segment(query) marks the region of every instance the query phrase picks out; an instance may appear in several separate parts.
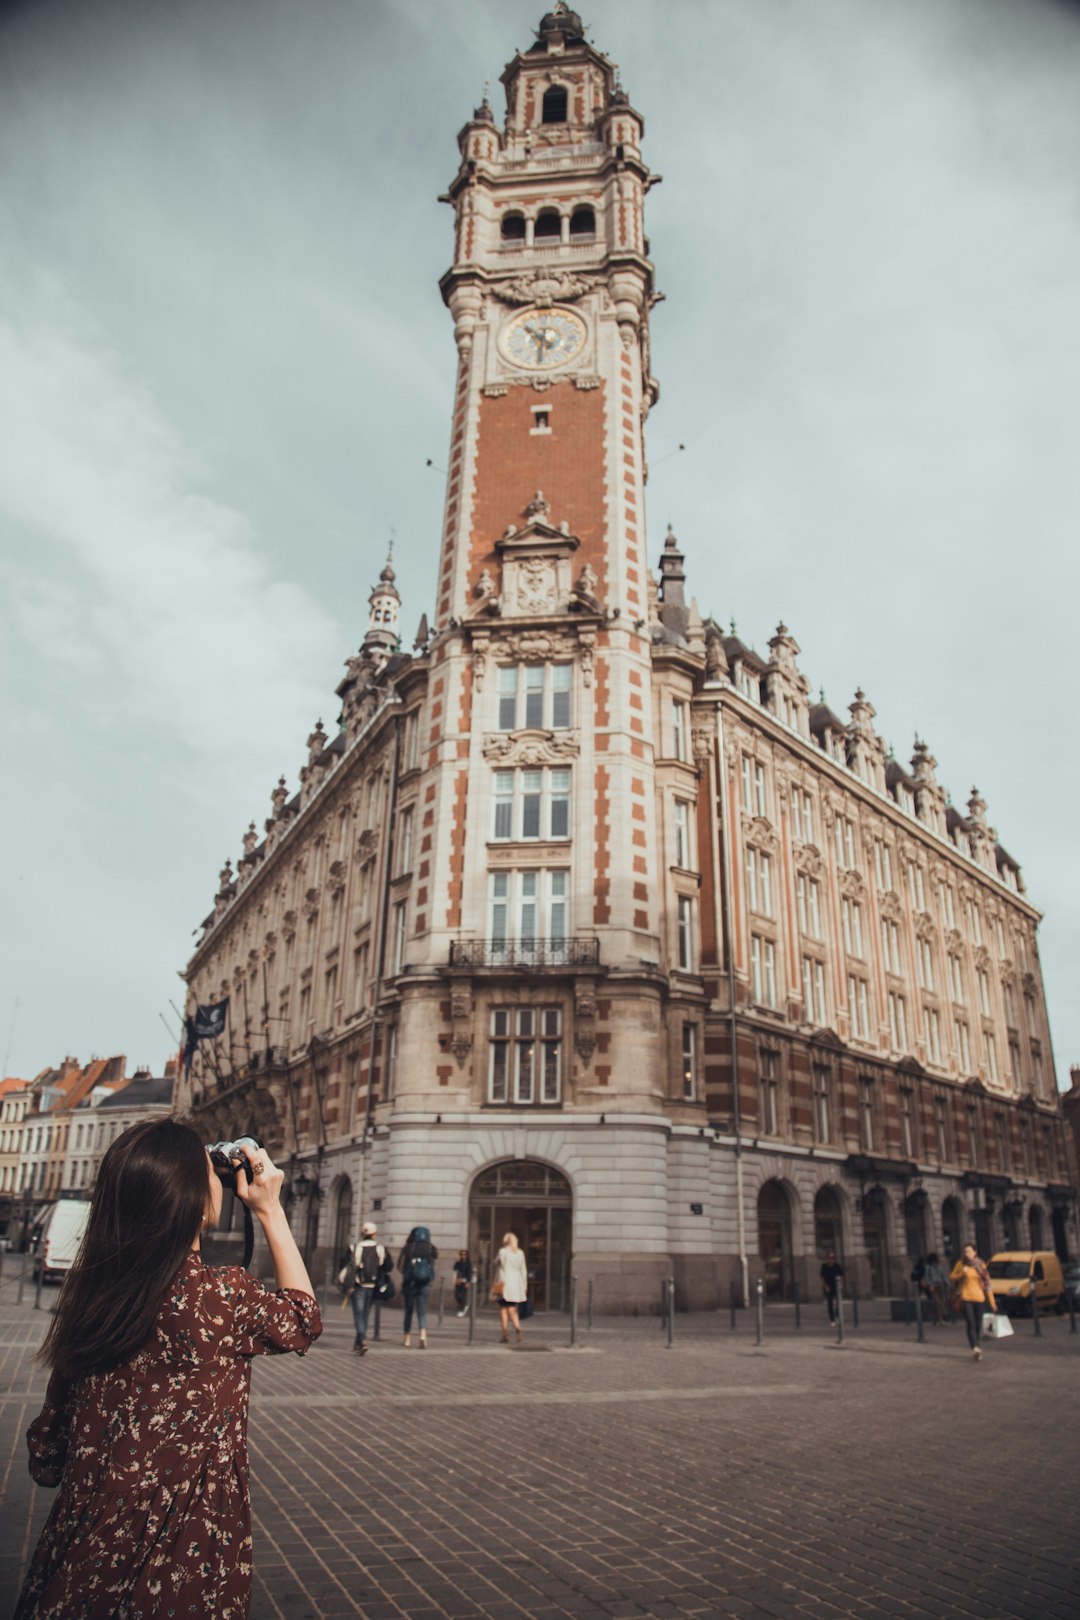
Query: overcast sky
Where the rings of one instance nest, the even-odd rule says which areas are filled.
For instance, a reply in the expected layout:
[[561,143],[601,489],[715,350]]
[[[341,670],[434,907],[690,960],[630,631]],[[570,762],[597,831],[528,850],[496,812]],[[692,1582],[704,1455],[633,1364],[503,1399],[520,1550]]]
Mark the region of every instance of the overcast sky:
[[[210,908],[218,871],[284,771],[293,788],[312,722],[337,718],[333,688],[366,626],[368,594],[395,529],[406,641],[431,600],[441,515],[448,426],[455,351],[436,281],[451,259],[451,211],[436,202],[457,168],[456,133],[491,80],[530,38],[544,5],[523,0],[30,0],[0,7],[0,739],[2,766],[0,1044],[8,1072],[28,1076],[65,1055],[120,1052],[161,1069],[193,930]],[[1076,622],[1080,513],[1080,6],[1034,0],[596,0],[583,14],[646,119],[646,157],[665,182],[649,196],[649,234],[664,302],[654,314],[654,361],[663,396],[648,425],[651,554],[674,522],[697,600],[761,650],[782,617],[802,643],[802,668],[840,714],[861,683],[899,757],[924,734],[958,804],[976,782],[1037,906],[1059,1081],[1080,1053]]]

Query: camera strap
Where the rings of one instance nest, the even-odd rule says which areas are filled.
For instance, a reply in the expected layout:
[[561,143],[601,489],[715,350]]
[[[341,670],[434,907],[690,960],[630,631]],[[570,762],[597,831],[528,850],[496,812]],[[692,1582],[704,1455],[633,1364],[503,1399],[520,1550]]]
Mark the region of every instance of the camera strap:
[[249,1270],[254,1248],[254,1224],[250,1210],[244,1205],[244,1252],[242,1264],[245,1269]]

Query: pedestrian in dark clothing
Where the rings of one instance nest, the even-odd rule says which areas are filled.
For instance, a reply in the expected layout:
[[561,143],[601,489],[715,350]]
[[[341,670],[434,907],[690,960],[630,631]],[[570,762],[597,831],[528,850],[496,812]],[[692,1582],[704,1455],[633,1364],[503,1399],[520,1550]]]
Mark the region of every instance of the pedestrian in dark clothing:
[[474,1280],[474,1271],[467,1249],[461,1249],[453,1268],[455,1276],[454,1297],[458,1316],[463,1317],[467,1311],[469,1290]]
[[368,1221],[361,1227],[361,1238],[351,1252],[341,1280],[351,1276],[352,1287],[351,1296],[355,1331],[354,1352],[361,1356],[368,1352],[367,1338],[370,1315],[377,1298],[381,1297],[381,1286],[393,1268],[392,1258],[384,1246],[377,1241],[377,1227]]
[[403,1334],[403,1347],[410,1347],[412,1323],[415,1314],[417,1324],[420,1348],[426,1348],[427,1342],[426,1328],[428,1291],[434,1278],[434,1263],[438,1256],[438,1250],[431,1242],[429,1228],[419,1225],[412,1229],[398,1259],[398,1268],[401,1274],[404,1311]]
[[821,1268],[822,1290],[826,1300],[830,1323],[835,1323],[837,1314],[837,1299],[840,1280],[846,1276],[843,1266],[837,1262],[835,1251],[829,1250]]

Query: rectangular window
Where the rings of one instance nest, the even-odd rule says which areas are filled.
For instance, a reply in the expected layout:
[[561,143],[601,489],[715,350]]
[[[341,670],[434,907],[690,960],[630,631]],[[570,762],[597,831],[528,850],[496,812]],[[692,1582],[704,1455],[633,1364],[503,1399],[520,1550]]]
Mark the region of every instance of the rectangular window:
[[740,782],[741,786],[741,801],[743,812],[748,816],[752,816],[754,812],[753,783],[753,762],[749,755],[743,754],[741,760]]
[[831,1080],[830,1071],[822,1066],[815,1066],[813,1074],[814,1120],[815,1142],[825,1144],[831,1141]]
[[838,865],[850,869],[855,867],[855,832],[854,823],[847,816],[837,816],[835,823],[835,839]]
[[862,926],[862,908],[860,902],[845,897],[842,906],[842,916],[845,947],[848,953],[860,957],[864,957]]
[[695,1026],[692,1022],[683,1022],[682,1027],[682,1044],[681,1049],[682,1071],[682,1095],[685,1100],[693,1100],[696,1095],[696,1049]]
[[754,793],[754,811],[756,816],[764,818],[766,814],[766,780],[765,767],[759,762],[755,761],[753,789]]
[[951,994],[954,1001],[962,1006],[965,1001],[963,979],[962,964],[959,956],[951,952],[948,957],[948,969]]
[[966,904],[966,914],[969,938],[972,944],[979,946],[982,942],[981,913],[975,901],[968,900]]
[[751,937],[751,971],[754,1002],[772,1009],[776,1007],[775,943],[754,933]]
[[1005,959],[1007,955],[1005,931],[1001,918],[995,918],[995,936],[998,955],[1000,959]]
[[759,1130],[762,1135],[779,1136],[781,1127],[780,1104],[779,1053],[763,1050],[760,1054],[759,1107]]
[[397,1053],[397,1025],[391,1025],[388,1033],[386,1050],[385,1069],[384,1100],[390,1100],[394,1095]]
[[926,938],[920,938],[917,943],[920,983],[923,989],[929,991],[934,991],[935,987],[934,967],[932,946]]
[[672,727],[673,757],[678,760],[686,760],[688,756],[687,751],[688,738],[687,732],[686,705],[682,700],[672,700],[671,711]]
[[942,923],[947,929],[954,929],[956,925],[954,895],[951,886],[944,882],[940,882],[938,888],[939,909]]
[[900,1115],[902,1151],[905,1158],[912,1161],[915,1157],[914,1106],[913,1092],[908,1088],[902,1088],[900,1092]]
[[409,771],[417,767],[419,755],[419,722],[418,711],[414,710],[405,716],[403,732],[402,765],[403,772]]
[[571,700],[572,666],[568,663],[554,664],[500,665],[497,678],[498,730],[511,731],[519,728],[560,730],[569,728],[571,721]]
[[979,1009],[983,1016],[987,1017],[991,1016],[991,1009],[989,983],[988,975],[984,969],[980,967],[976,971],[976,977]]
[[694,965],[693,938],[693,901],[689,897],[679,896],[677,900],[677,960],[679,969],[685,971],[693,971]]
[[971,1056],[969,1030],[966,1021],[959,1019],[955,1019],[955,1034],[959,1065],[962,1072],[966,1074],[971,1074]]
[[869,1002],[867,981],[856,975],[848,975],[848,995],[851,1019],[851,1028],[853,1037],[863,1040],[869,1039]]
[[690,869],[692,865],[690,843],[689,804],[685,801],[675,799],[674,805],[675,866],[684,869]]
[[413,821],[414,813],[413,808],[409,807],[401,812],[399,821],[398,840],[398,875],[408,873],[411,869],[413,837]]
[[993,1083],[998,1083],[999,1075],[996,1042],[995,1034],[985,1031],[984,1038],[986,1049],[988,1078]]
[[493,841],[524,841],[546,839],[566,839],[569,835],[570,774],[568,769],[545,769],[495,770],[493,782]]
[[800,931],[810,937],[819,940],[822,936],[820,910],[820,884],[805,874],[799,874],[797,881],[797,903]]
[[890,1031],[893,1049],[899,1052],[906,1052],[908,1045],[906,1017],[906,1004],[903,996],[895,992],[889,992]]
[[564,949],[569,930],[568,906],[569,874],[564,870],[524,870],[492,872],[489,881],[489,913],[488,934],[493,955],[497,957],[503,952],[508,960],[527,962],[533,952],[537,960],[559,960],[560,949]]
[[873,1081],[867,1077],[860,1077],[859,1084],[860,1143],[863,1153],[872,1154],[875,1149],[874,1086]]
[[908,862],[908,883],[910,900],[913,911],[922,912],[926,910],[925,897],[925,881],[922,869],[916,862]]
[[883,840],[877,840],[874,847],[875,859],[875,870],[879,891],[891,891],[893,886],[891,849]]
[[802,963],[805,1018],[807,1022],[823,1027],[826,1022],[824,965],[815,959],[804,956]]
[[935,1127],[938,1158],[940,1164],[949,1163],[947,1119],[947,1109],[945,1099],[939,1095],[934,1100]]
[[924,1034],[926,1042],[928,1060],[938,1066],[941,1062],[941,1049],[940,1018],[937,1010],[933,1008],[924,1008]]
[[492,1008],[489,1047],[489,1071],[488,1100],[492,1103],[513,1103],[521,1106],[558,1104],[561,1098],[562,1016],[560,1008]]
[[882,919],[881,926],[882,949],[884,964],[887,972],[899,976],[902,972],[899,929],[895,921],[888,919]]
[[1016,1027],[1016,1004],[1014,987],[1010,981],[1004,979],[1002,987],[1004,1006],[1007,1024],[1011,1027]]
[[395,974],[401,972],[405,963],[407,903],[401,903],[394,906],[393,961],[393,970]]
[[765,916],[772,916],[772,862],[770,856],[751,848],[746,851],[746,869],[748,901],[751,910]]

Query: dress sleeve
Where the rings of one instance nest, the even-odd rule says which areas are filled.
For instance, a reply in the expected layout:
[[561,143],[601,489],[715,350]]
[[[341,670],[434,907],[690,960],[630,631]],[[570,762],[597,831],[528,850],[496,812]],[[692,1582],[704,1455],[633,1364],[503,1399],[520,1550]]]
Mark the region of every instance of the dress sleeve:
[[255,1279],[241,1266],[222,1268],[218,1273],[219,1281],[232,1306],[232,1327],[233,1349],[240,1356],[293,1352],[303,1355],[321,1333],[323,1324],[317,1301],[310,1295],[297,1290],[278,1290],[270,1288]]
[[33,1480],[41,1486],[52,1487],[59,1485],[67,1458],[71,1419],[74,1402],[74,1384],[55,1370],[50,1379],[43,1408],[28,1430],[26,1436],[29,1453],[29,1471]]

